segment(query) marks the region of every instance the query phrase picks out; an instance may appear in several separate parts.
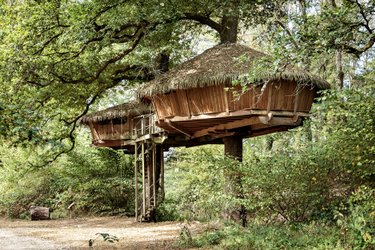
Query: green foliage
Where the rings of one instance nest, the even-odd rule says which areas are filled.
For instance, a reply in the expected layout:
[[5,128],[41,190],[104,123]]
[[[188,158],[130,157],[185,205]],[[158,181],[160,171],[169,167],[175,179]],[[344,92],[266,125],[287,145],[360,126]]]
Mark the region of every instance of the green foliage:
[[172,221],[181,220],[180,211],[178,210],[179,206],[176,202],[176,200],[170,197],[172,195],[168,195],[164,200],[158,207],[156,211],[156,220],[159,221]]
[[[13,217],[27,218],[27,208],[33,204],[52,207],[61,216],[67,216],[67,207],[74,202],[76,212],[95,214],[132,211],[133,205],[133,171],[131,158],[111,150],[88,148],[88,143],[75,142],[77,120],[101,97],[107,97],[117,90],[126,91],[129,87],[154,77],[158,69],[154,59],[161,53],[170,54],[173,64],[185,57],[183,51],[204,29],[197,25],[208,25],[220,34],[222,18],[236,11],[232,7],[234,2],[238,3],[241,24],[247,28],[254,24],[263,24],[258,29],[258,41],[271,52],[272,64],[268,67],[257,63],[256,73],[279,69],[279,65],[286,61],[317,72],[326,79],[333,80],[338,72],[333,54],[342,51],[346,83],[353,87],[337,91],[326,91],[314,109],[313,117],[303,127],[287,133],[245,140],[246,153],[242,164],[223,157],[223,149],[219,146],[207,146],[177,151],[167,167],[167,199],[157,212],[161,219],[198,219],[207,221],[221,218],[224,210],[241,204],[246,207],[253,222],[247,230],[233,225],[204,232],[195,242],[188,228],[181,231],[181,240],[184,246],[216,245],[229,249],[287,249],[306,248],[325,249],[372,248],[374,244],[375,135],[374,130],[374,58],[373,54],[374,34],[374,1],[209,1],[205,0],[183,1],[179,0],[163,1],[37,1],[27,0],[22,1],[3,1],[0,6],[0,188],[0,213]],[[239,176],[241,185],[228,187],[227,176]],[[76,144],[76,149],[56,160],[52,156],[67,151]],[[224,195],[223,190],[240,190],[244,197],[228,192]],[[46,162],[53,162],[48,168],[35,168]],[[257,74],[250,74],[248,79],[255,79]]]
[[372,180],[375,174],[375,135],[374,131],[375,115],[373,111],[375,107],[375,90],[374,85],[369,85],[361,88],[347,89],[340,91],[334,91],[326,93],[321,99],[324,102],[316,108],[317,113],[316,118],[318,123],[325,133],[322,135],[327,137],[323,145],[327,155],[334,156],[335,164],[341,166],[352,179],[348,181],[356,184],[369,181],[371,186],[375,185]]
[[211,228],[207,227],[209,228],[207,228],[195,238],[193,240],[193,244],[198,247],[199,247],[208,246],[206,245],[214,246],[220,244],[224,237],[225,239],[225,234],[224,230],[215,227]]
[[193,246],[193,241],[190,229],[189,229],[188,225],[183,225],[181,229],[179,234],[178,245],[181,247],[189,247]]
[[328,159],[322,156],[322,150],[299,150],[295,152],[288,150],[290,152],[280,152],[274,153],[269,156],[263,156],[254,152],[250,160],[244,164],[243,185],[245,190],[247,190],[245,203],[247,208],[256,216],[265,218],[268,221],[305,221],[312,217],[313,214],[323,210],[329,203],[331,196],[329,186],[333,181],[330,173],[334,170],[328,167],[332,162]]
[[209,220],[219,217],[225,207],[230,203],[223,194],[224,182],[224,169],[231,160],[223,158],[222,147],[210,146],[203,146],[198,148],[184,149],[186,150],[177,149],[173,159],[169,161],[167,166],[170,170],[166,177],[173,186],[165,187],[171,192],[167,192],[167,196],[175,202],[179,215],[181,219],[194,219]]
[[117,236],[108,234],[109,233],[96,233],[97,237],[94,239],[90,239],[89,242],[89,246],[90,248],[94,246],[95,241],[100,237],[104,238],[103,239],[103,241],[107,241],[111,243],[119,242],[119,238]]
[[68,215],[68,206],[74,202],[73,213],[114,214],[132,214],[134,205],[134,188],[132,158],[123,154],[109,149],[99,149],[91,148],[85,143],[55,162],[48,168],[36,169],[28,166],[29,157],[33,157],[32,152],[27,149],[5,146],[1,146],[2,165],[0,179],[0,212],[14,218],[22,217],[31,205],[40,205],[50,207],[54,210],[53,217],[64,217]]
[[[358,88],[326,91],[323,96],[320,103],[314,105],[312,119],[305,122],[304,126],[289,132],[249,139],[244,142],[245,153],[243,163],[239,163],[223,157],[223,149],[219,146],[208,146],[177,150],[169,164],[167,177],[174,183],[171,188],[169,204],[175,200],[175,207],[183,218],[209,220],[220,218],[223,211],[232,205],[243,204],[247,208],[250,224],[248,229],[231,226],[204,232],[193,240],[190,246],[214,245],[218,244],[218,248],[231,249],[248,249],[249,245],[256,249],[289,249],[302,248],[325,249],[372,249],[374,242],[374,144],[374,88],[368,85]],[[243,199],[229,193],[223,194],[225,187],[225,176],[235,174],[241,177],[241,186],[231,188],[242,189]]]
[[222,237],[218,249],[345,249],[345,246],[340,243],[339,236],[339,232],[333,228],[323,225],[314,224],[308,225],[290,225],[276,226],[251,224],[249,227],[244,229],[234,225],[225,227],[222,230]]
[[336,214],[337,224],[340,228],[343,235],[345,235],[345,241],[352,244],[355,248],[360,249],[370,249],[375,247],[375,190],[365,186],[361,186],[351,195],[347,203],[340,207]]

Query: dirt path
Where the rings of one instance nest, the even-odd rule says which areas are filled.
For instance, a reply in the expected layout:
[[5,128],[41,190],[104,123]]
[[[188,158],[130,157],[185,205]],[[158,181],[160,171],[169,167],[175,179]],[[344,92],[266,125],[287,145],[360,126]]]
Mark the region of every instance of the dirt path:
[[2,250],[23,249],[41,249],[42,246],[45,249],[57,249],[61,246],[56,245],[54,242],[33,237],[21,236],[20,236],[16,234],[11,230],[5,229],[0,229],[0,247]]
[[[174,242],[178,237],[182,224],[178,222],[140,223],[134,222],[134,218],[112,217],[101,217],[99,218],[88,218],[65,220],[37,221],[13,221],[0,219],[0,249],[8,250],[19,249],[88,249],[89,239],[95,239],[93,246],[97,249],[171,249]],[[96,233],[107,233],[119,238],[119,242],[111,243],[105,241]],[[193,231],[198,230],[200,224],[194,223],[188,227]]]

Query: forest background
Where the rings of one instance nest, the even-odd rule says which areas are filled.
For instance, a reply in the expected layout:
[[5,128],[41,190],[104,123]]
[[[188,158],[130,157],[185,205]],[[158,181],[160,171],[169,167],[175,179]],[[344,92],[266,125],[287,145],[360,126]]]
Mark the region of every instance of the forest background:
[[[170,151],[167,161],[167,198],[157,214],[160,220],[200,220],[208,223],[207,230],[193,239],[188,232],[181,232],[179,246],[217,245],[222,248],[239,249],[251,246],[257,249],[299,248],[336,249],[371,249],[375,243],[375,183],[374,84],[375,2],[370,0],[292,1],[233,0],[219,1],[194,0],[142,1],[123,0],[39,1],[2,0],[0,7],[0,138],[0,213],[11,218],[27,218],[29,205],[42,205],[54,208],[54,218],[69,216],[67,208],[74,201],[76,216],[113,214],[132,215],[134,198],[133,159],[119,151],[91,147],[88,130],[79,126],[79,119],[87,113],[132,99],[132,89],[221,41],[237,41],[267,53],[274,64],[265,66],[260,64],[255,72],[249,72],[250,78],[263,71],[277,71],[282,63],[287,61],[322,77],[331,83],[332,89],[324,91],[313,106],[311,118],[301,127],[288,132],[244,140],[244,161],[240,163],[224,157],[222,146],[205,146],[197,148],[181,148]],[[244,205],[249,213],[249,226],[243,228],[222,218],[222,211],[238,204]],[[225,175],[229,171],[241,175],[243,198],[223,194]]]

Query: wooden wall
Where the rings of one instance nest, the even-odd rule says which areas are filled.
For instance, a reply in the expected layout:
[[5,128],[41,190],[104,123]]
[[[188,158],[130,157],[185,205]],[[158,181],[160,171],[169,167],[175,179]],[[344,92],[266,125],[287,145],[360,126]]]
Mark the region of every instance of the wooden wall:
[[94,141],[105,140],[129,139],[130,124],[131,120],[127,119],[126,123],[120,124],[113,123],[109,120],[104,122],[98,122],[92,123],[90,127],[93,138]]
[[185,117],[226,112],[231,112],[241,110],[263,110],[309,112],[316,93],[316,89],[306,86],[297,85],[294,81],[284,81],[282,82],[276,82],[268,83],[263,89],[263,86],[251,86],[243,93],[240,86],[228,87],[224,85],[213,86],[201,88],[196,88],[184,90],[175,90],[163,95],[157,95],[153,97],[153,103],[157,112],[159,120],[178,116]]
[[118,118],[115,124],[112,120],[107,120],[99,122],[92,122],[90,125],[93,141],[102,141],[125,140],[130,140],[134,136],[141,136],[147,134],[151,134],[161,132],[160,128],[156,127],[155,122],[155,115],[151,114],[147,114],[145,115],[141,115],[136,117],[130,116],[124,119],[123,123],[118,123]]

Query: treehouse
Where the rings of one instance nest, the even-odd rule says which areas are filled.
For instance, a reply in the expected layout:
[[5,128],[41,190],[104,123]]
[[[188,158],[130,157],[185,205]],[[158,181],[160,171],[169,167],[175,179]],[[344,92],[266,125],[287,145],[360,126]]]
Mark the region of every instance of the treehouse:
[[103,147],[110,147],[116,149],[123,149],[125,152],[134,153],[134,140],[150,134],[156,133],[161,131],[161,129],[155,126],[154,115],[150,106],[139,102],[129,102],[103,110],[86,115],[81,119],[81,123],[89,126],[92,136],[92,142],[94,146]]
[[152,81],[142,86],[138,91],[140,103],[128,103],[87,115],[80,121],[90,127],[94,145],[122,149],[129,153],[134,153],[135,164],[135,220],[148,221],[154,216],[156,207],[164,199],[164,150],[171,146],[193,146],[211,143],[224,143],[225,153],[240,160],[242,156],[242,138],[257,136],[290,129],[300,125],[309,114],[314,99],[320,90],[329,88],[329,84],[320,78],[288,64],[274,72],[270,70],[258,72],[259,64],[269,63],[266,55],[242,45],[236,44],[222,44],[209,49],[202,54],[178,66],[174,69],[158,76]]
[[204,141],[216,140],[227,137],[238,136],[242,138],[257,136],[274,132],[287,130],[299,126],[308,115],[313,101],[318,91],[329,87],[328,83],[322,79],[307,72],[287,64],[280,70],[276,72],[254,72],[260,62],[267,63],[267,55],[239,44],[221,44],[206,51],[202,54],[178,66],[174,69],[157,77],[139,90],[139,95],[143,102],[152,103],[157,116],[157,126],[165,130],[172,137],[178,134],[183,134],[192,141],[202,137]]

